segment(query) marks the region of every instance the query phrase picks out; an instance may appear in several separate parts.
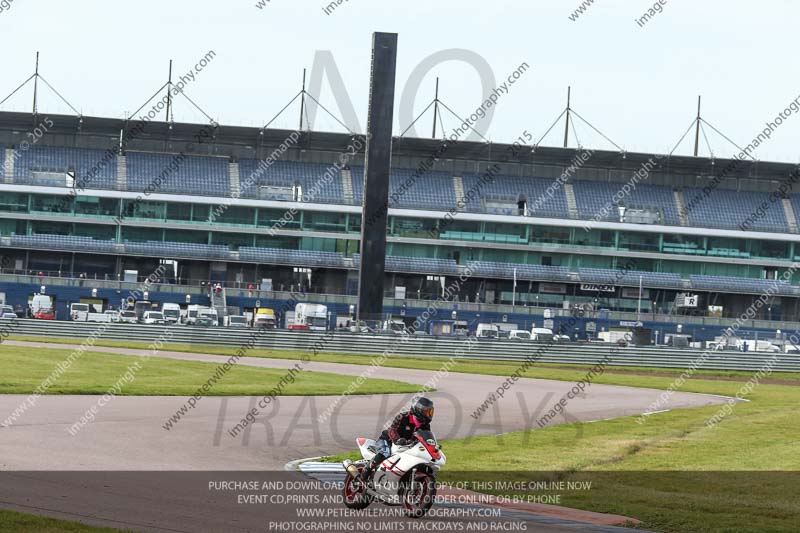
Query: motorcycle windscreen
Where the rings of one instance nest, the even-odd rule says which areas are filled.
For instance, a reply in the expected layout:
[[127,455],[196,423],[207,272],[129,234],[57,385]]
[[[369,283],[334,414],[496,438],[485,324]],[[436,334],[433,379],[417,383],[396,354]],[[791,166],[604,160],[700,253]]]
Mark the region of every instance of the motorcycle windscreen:
[[433,432],[426,430],[419,430],[414,433],[416,437],[425,448],[434,460],[440,460],[441,455],[438,449],[438,443]]

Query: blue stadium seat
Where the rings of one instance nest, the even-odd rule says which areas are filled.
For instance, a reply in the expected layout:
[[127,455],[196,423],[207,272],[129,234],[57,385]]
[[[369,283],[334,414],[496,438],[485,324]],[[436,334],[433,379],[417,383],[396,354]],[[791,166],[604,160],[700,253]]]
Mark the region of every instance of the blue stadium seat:
[[468,261],[466,265],[468,270],[473,276],[509,279],[514,279],[514,271],[516,268],[516,276],[518,280],[546,281],[564,281],[568,279],[569,271],[568,267],[525,264],[503,263],[497,262],[475,261]]
[[[117,170],[116,163],[116,157],[109,158],[105,150],[35,145],[26,150],[20,150],[14,164],[14,179],[16,183],[25,184],[47,184],[33,178],[32,172],[46,172],[64,174],[74,169],[77,183],[82,185],[86,189],[116,189]],[[96,175],[89,180],[88,174],[94,166],[98,168]],[[52,185],[63,186],[63,183],[52,183]]]
[[744,292],[759,293],[765,293],[769,290],[774,290],[777,294],[786,295],[793,295],[797,294],[796,289],[790,284],[783,280],[773,280],[724,276],[702,275],[691,275],[690,279],[692,287],[697,290],[707,290],[725,292],[730,292],[733,290],[740,290]]
[[[788,226],[783,208],[780,202],[769,203],[769,193],[723,190],[715,189],[705,198],[701,189],[690,188],[684,191],[685,200],[689,209],[688,213],[690,224],[695,226],[739,230],[741,225],[750,217],[754,217],[747,230],[752,231],[779,232],[788,232]],[[765,201],[770,207],[763,211],[763,216],[755,215],[753,211]]]
[[638,286],[641,277],[643,287],[654,288],[680,288],[682,280],[680,275],[672,273],[665,273],[628,270],[630,271],[621,270],[590,268],[582,268],[578,270],[580,281],[584,283],[617,286],[621,285],[632,286]]
[[[569,214],[568,206],[563,187],[553,188],[553,196],[547,195],[547,189],[552,185],[554,180],[542,178],[497,175],[493,182],[481,184],[481,175],[465,174],[463,178],[464,193],[467,200],[467,210],[475,212],[484,212],[488,211],[480,198],[487,198],[501,201],[510,205],[510,212],[501,214],[517,215],[517,210],[515,206],[522,197],[526,200],[530,216],[545,217],[568,218]],[[470,191],[474,191],[479,194],[469,195]]]
[[[459,271],[456,261],[449,259],[443,259],[419,257],[391,256],[386,256],[386,271],[394,272],[449,275],[457,275]],[[360,254],[353,254],[353,260],[356,265],[360,264]]]
[[[241,192],[241,196],[247,198],[259,198],[259,188],[265,186],[289,188],[300,185],[308,203],[321,203],[344,204],[344,196],[341,173],[336,167],[323,164],[282,161],[277,161],[262,171],[258,170],[260,161],[253,159],[244,159],[239,161]],[[248,188],[245,184],[251,184]]]
[[[229,162],[227,158],[143,152],[128,152],[126,157],[127,167],[128,189],[135,191],[144,191],[152,185],[155,193],[189,194],[205,196],[230,196]],[[161,177],[160,186],[156,180]]]
[[231,259],[231,253],[230,247],[226,245],[212,245],[193,243],[171,242],[154,241],[150,240],[141,242],[126,241],[124,245],[127,253],[161,257],[166,258],[182,257],[208,259]]
[[[392,169],[390,179],[390,207],[446,211],[457,206],[452,174],[443,172],[431,171],[419,174],[415,170],[405,169]],[[354,199],[357,204],[363,204],[364,176],[364,167],[354,166],[351,169],[353,180],[353,189]],[[391,196],[396,193],[396,198]]]
[[51,250],[97,252],[115,252],[116,243],[113,239],[107,240],[95,239],[91,237],[47,234],[35,234],[31,235],[11,235],[11,245],[29,248]]
[[[619,221],[619,215],[612,198],[617,195],[624,183],[599,182],[576,180],[573,183],[578,210],[582,219],[606,221]],[[620,204],[628,207],[658,209],[664,216],[664,223],[670,225],[681,225],[673,189],[664,186],[650,185],[640,183],[620,200]],[[611,208],[604,210],[611,203]]]
[[800,194],[791,194],[790,197],[790,201],[794,212],[795,218],[795,222],[800,226]]
[[342,254],[337,252],[308,251],[300,250],[247,247],[239,247],[239,258],[244,261],[252,261],[265,264],[281,264],[306,267],[321,267],[344,268],[344,258]]

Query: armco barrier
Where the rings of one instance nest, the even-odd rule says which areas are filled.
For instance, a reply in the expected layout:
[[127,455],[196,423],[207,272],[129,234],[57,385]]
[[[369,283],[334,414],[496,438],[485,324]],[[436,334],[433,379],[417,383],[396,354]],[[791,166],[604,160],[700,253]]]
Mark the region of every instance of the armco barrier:
[[[670,368],[688,368],[703,357],[702,351],[656,347],[621,347],[605,344],[551,344],[506,340],[480,340],[478,345],[470,351],[468,343],[463,338],[419,336],[408,337],[364,334],[338,333],[330,334],[311,332],[277,330],[264,332],[257,337],[256,348],[308,351],[320,346],[320,351],[362,354],[380,354],[386,351],[394,355],[433,357],[449,357],[459,353],[459,358],[511,361],[537,355],[537,361],[558,364],[596,364],[608,355],[610,366],[640,366]],[[253,329],[209,328],[189,326],[156,326],[133,324],[105,324],[106,330],[101,339],[123,341],[153,342],[161,336],[167,327],[172,333],[170,343],[237,347],[246,344],[253,333]],[[20,320],[13,334],[38,338],[55,337],[82,339],[96,331],[100,324],[53,321]],[[707,353],[702,369],[757,371],[769,362],[774,354],[759,352],[715,351]],[[772,368],[777,372],[800,372],[800,355],[781,353]]]

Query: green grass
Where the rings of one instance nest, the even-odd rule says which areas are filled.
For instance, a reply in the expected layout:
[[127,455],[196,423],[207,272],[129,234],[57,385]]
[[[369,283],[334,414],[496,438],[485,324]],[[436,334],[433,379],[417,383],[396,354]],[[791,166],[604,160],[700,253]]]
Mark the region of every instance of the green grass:
[[121,530],[102,527],[91,526],[79,523],[44,517],[0,509],[0,533],[18,533],[22,532],[27,533],[125,533]]
[[[449,461],[439,478],[443,481],[462,481],[553,478],[568,480],[591,480],[594,487],[588,491],[560,492],[562,505],[601,512],[620,514],[643,520],[642,528],[668,532],[738,532],[796,531],[800,520],[798,493],[800,486],[800,423],[797,416],[797,406],[800,402],[800,387],[761,384],[748,398],[752,402],[740,404],[714,428],[707,428],[705,422],[719,410],[718,406],[678,410],[651,415],[645,424],[638,424],[634,416],[587,424],[568,424],[498,436],[483,436],[443,443]],[[742,383],[692,379],[681,390],[734,396]],[[672,379],[641,376],[614,376],[608,380],[629,386],[632,379],[639,379],[638,386],[666,388]],[[355,454],[345,454],[325,459],[338,461]]]
[[[800,424],[797,417],[800,389],[793,387],[761,385],[749,398],[753,402],[740,404],[715,428],[706,427],[705,421],[718,411],[719,407],[676,410],[651,416],[645,424],[639,425],[630,417],[590,424],[558,426],[539,431],[528,431],[500,437],[484,437],[449,443],[446,450],[453,459],[445,475],[457,476],[457,471],[491,470],[512,471],[525,476],[524,472],[555,471],[564,473],[566,479],[594,479],[597,489],[564,495],[563,504],[585,509],[622,514],[644,520],[646,528],[667,531],[715,532],[720,531],[793,531],[800,522],[798,502]],[[735,394],[739,384],[695,380],[683,389],[729,395]],[[515,449],[529,449],[531,454],[508,454]],[[776,471],[795,471],[791,474],[767,473]]]
[[[604,375],[595,377],[592,382],[639,387],[666,388],[673,379],[659,376],[651,376],[656,380],[650,384],[641,380],[641,376],[614,373],[619,371],[663,374],[678,377],[685,371],[678,369],[625,366],[617,367],[607,367]],[[508,376],[518,368],[519,363],[511,361],[469,360],[460,360],[450,370],[454,372],[503,376]],[[586,365],[558,365],[541,363],[530,368],[525,377],[569,381],[577,381],[586,375]],[[443,358],[392,356],[384,362],[384,367],[430,370],[439,370],[445,361]],[[223,355],[233,355],[239,347],[228,347],[182,344],[164,344],[162,350],[169,351]],[[313,361],[351,364],[370,365],[374,355],[321,352],[312,357]],[[309,352],[298,350],[280,350],[252,349],[247,352],[246,356],[279,359],[298,360]],[[745,371],[711,370],[697,370],[694,375],[730,379],[749,379],[752,373]],[[50,337],[44,339],[26,336],[10,336],[11,340],[51,343],[80,344],[84,339]],[[139,349],[147,349],[150,344],[143,342],[105,340],[101,339],[94,343],[99,346]],[[779,373],[770,377],[800,383],[800,373]]]
[[[103,394],[124,375],[132,364],[139,362],[141,367],[135,374],[135,379],[123,387],[119,395],[170,396],[191,396],[217,371],[217,363],[185,361],[154,357],[140,358],[130,356],[86,351],[45,391],[49,394]],[[58,364],[66,359],[71,351],[63,349],[33,349],[4,345],[0,349],[0,394],[29,394],[52,373]],[[284,369],[265,369],[238,365],[231,368],[206,395],[211,396],[246,396],[267,394],[288,372]],[[281,390],[280,395],[337,395],[343,393],[354,379],[350,376],[318,372],[304,371],[295,376],[295,381]],[[389,380],[369,379],[358,389],[357,394],[416,392],[420,386]]]
[[[800,374],[779,373],[769,378],[799,382],[795,385],[761,385],[714,428],[707,428],[705,422],[719,410],[718,406],[678,410],[651,415],[645,424],[638,424],[634,416],[587,424],[569,424],[496,436],[484,436],[444,443],[449,462],[439,477],[442,481],[515,479],[528,480],[543,474],[567,480],[593,480],[592,490],[576,492],[561,491],[561,505],[634,517],[643,521],[642,528],[668,532],[773,532],[796,531],[800,518],[798,491],[800,476],[800,420],[796,414],[800,399]],[[731,396],[753,375],[749,372],[699,371],[679,390]],[[615,368],[608,368],[594,383],[666,389],[682,371],[631,367],[624,370],[642,372],[646,375],[613,373]],[[587,367],[534,365],[524,376],[568,381],[582,379]],[[515,362],[459,361],[452,371],[507,376],[518,367]],[[444,361],[409,357],[390,357],[385,366],[438,370]],[[314,360],[368,365],[372,356],[341,354],[319,354]],[[171,345],[166,350],[229,354],[235,350],[217,347]],[[303,352],[252,350],[248,355],[297,360]],[[137,348],[146,346],[141,343],[113,343],[118,346]],[[339,460],[352,454],[327,459]],[[492,422],[489,411],[486,422]]]

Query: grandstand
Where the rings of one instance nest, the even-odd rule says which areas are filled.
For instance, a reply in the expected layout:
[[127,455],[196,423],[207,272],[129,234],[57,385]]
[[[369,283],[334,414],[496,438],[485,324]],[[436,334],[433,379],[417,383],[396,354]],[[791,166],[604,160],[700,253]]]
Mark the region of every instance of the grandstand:
[[[390,185],[386,295],[393,298],[399,286],[423,300],[442,295],[442,278],[466,277],[458,301],[480,303],[462,316],[502,306],[510,321],[519,310],[508,306],[545,303],[557,309],[586,303],[623,314],[633,307],[677,321],[687,314],[702,316],[713,306],[717,315],[732,317],[747,307],[754,294],[770,291],[769,311],[762,309],[757,318],[799,321],[800,278],[792,266],[798,258],[800,198],[796,195],[777,198],[770,193],[796,170],[794,165],[775,163],[742,163],[722,177],[725,162],[678,156],[665,158],[626,195],[618,192],[651,156],[597,151],[573,177],[559,179],[576,154],[573,150],[543,147],[510,160],[493,159],[504,150],[480,143],[458,142],[426,172],[419,165],[442,144],[438,140],[397,139]],[[158,124],[119,149],[121,134],[131,125],[119,120],[84,117],[79,129],[73,117],[55,117],[57,126],[35,146],[19,150],[30,115],[0,112],[0,245],[4,259],[2,277],[37,274],[67,278],[83,273],[104,282],[118,280],[130,269],[144,277],[166,259],[175,269],[163,280],[174,286],[162,300],[182,297],[179,287],[219,281],[229,287],[268,286],[278,292],[296,287],[317,295],[337,295],[341,310],[352,304],[358,266],[364,179],[363,154],[342,168],[332,167],[352,138],[348,134],[318,133],[302,135],[298,145],[264,170],[258,165],[292,132],[223,127],[212,143],[193,146],[190,154],[182,153],[200,125]],[[35,289],[4,277],[0,281],[8,299],[27,297]],[[699,296],[697,309],[677,309],[675,296],[689,292]],[[410,318],[417,312],[411,302],[389,302],[388,315],[402,307]],[[493,162],[502,169],[491,182],[481,183],[482,172]],[[252,309],[259,295],[246,294],[235,304]],[[629,290],[641,285],[646,294],[641,298]]]
[[264,198],[263,193],[258,194],[264,187],[285,188],[300,187],[300,191],[308,196],[309,202],[318,203],[341,204],[345,203],[342,181],[342,177],[338,169],[334,169],[333,178],[329,180],[324,177],[330,165],[298,162],[279,161],[269,167],[263,172],[259,174],[257,170],[259,163],[258,159],[245,159],[238,162],[238,168],[242,181],[247,182],[250,176],[256,176],[251,186],[242,191],[242,196],[249,198]]
[[[127,181],[125,190],[145,191],[150,185],[164,193],[216,196],[229,196],[231,192],[230,177],[228,173],[228,160],[220,157],[184,156],[177,157],[173,154],[167,154],[136,152],[128,152],[125,158]],[[98,186],[95,188],[106,188]]]
[[112,166],[103,167],[96,175],[89,178],[89,172],[96,162],[103,159],[103,150],[37,145],[25,150],[18,150],[19,156],[15,158],[14,165],[13,182],[17,184],[52,186],[64,186],[66,173],[71,173],[75,180],[86,184],[86,188],[111,189],[115,187],[117,177],[116,168]]
[[[390,177],[390,199],[394,195],[395,200],[391,202],[393,206],[414,209],[436,209],[442,206],[455,206],[456,198],[452,175],[442,172],[431,171],[426,173],[420,178],[416,177],[414,169],[394,169]],[[364,166],[353,166],[351,170],[352,174],[353,189],[355,204],[360,205],[363,201],[364,175]],[[419,178],[424,182],[425,186],[416,186],[416,182]],[[398,191],[408,189],[400,195]]]

